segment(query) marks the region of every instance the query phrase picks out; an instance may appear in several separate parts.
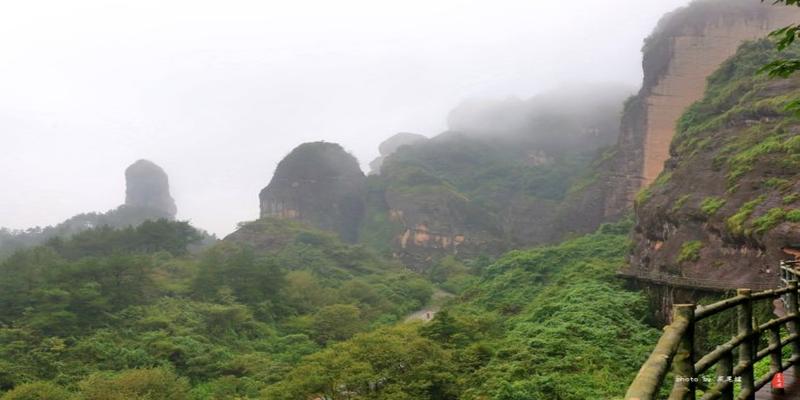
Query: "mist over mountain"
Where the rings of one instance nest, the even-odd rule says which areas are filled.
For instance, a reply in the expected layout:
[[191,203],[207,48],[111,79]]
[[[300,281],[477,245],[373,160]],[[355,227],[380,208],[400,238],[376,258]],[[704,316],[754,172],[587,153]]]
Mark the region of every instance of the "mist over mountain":
[[619,130],[619,118],[624,100],[634,93],[634,89],[625,84],[575,84],[565,85],[525,100],[510,98],[501,100],[481,99],[465,100],[450,112],[447,119],[449,130],[464,133],[471,136],[482,137],[496,141],[522,142],[527,147],[537,147],[544,152],[585,151],[615,144]]
[[[64,222],[26,229],[0,228],[0,400],[551,400],[693,398],[795,398],[800,338],[796,278],[800,272],[800,226],[800,43],[776,46],[776,35],[800,38],[793,29],[774,30],[800,23],[800,2],[743,0],[557,2],[499,1],[310,2],[113,1],[83,0],[69,3],[0,5],[0,49],[11,61],[0,66],[0,226],[23,226],[44,219]],[[226,234],[220,241],[203,228]]]

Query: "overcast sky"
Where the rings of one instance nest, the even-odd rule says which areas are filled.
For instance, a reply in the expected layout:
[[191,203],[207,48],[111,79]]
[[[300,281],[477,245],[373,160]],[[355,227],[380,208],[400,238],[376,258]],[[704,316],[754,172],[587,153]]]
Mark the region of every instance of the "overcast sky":
[[79,212],[106,211],[124,202],[124,168],[138,158],[148,158],[168,172],[180,217],[222,236],[232,231],[238,222],[258,217],[257,192],[269,182],[277,162],[301,142],[322,140],[341,143],[365,165],[377,155],[378,143],[399,130],[432,136],[444,130],[447,113],[464,98],[517,96],[524,98],[569,82],[622,82],[638,88],[641,78],[641,43],[663,13],[685,4],[688,0],[496,0],[474,1],[438,0],[343,0],[220,1],[0,0],[0,226],[15,228],[55,224]]

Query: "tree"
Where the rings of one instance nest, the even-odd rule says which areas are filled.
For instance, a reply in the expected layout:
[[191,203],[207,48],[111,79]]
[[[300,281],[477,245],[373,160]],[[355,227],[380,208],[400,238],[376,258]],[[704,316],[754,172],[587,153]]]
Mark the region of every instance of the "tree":
[[[800,70],[800,58],[779,58],[770,62],[760,69],[759,73],[765,73],[772,77],[787,78],[791,75]],[[797,40],[800,36],[800,24],[791,24],[771,32],[769,36],[777,40],[776,47],[781,51],[785,50]],[[795,99],[786,104],[786,110],[800,115],[800,99]],[[773,4],[784,4],[788,6],[796,6],[800,7],[800,0],[773,0]]]
[[226,293],[232,294],[235,299],[245,304],[252,305],[275,299],[284,283],[285,277],[282,270],[272,258],[266,257],[257,257],[252,249],[233,246],[219,246],[208,251],[204,256],[200,264],[198,274],[193,284],[194,290],[200,297],[207,299],[219,298],[220,290],[224,288]]
[[360,317],[361,312],[359,308],[353,305],[335,304],[321,308],[314,316],[313,323],[314,334],[317,341],[321,344],[325,344],[331,341],[337,341],[346,340],[362,329],[362,323]]
[[188,398],[189,385],[186,379],[178,377],[175,373],[163,368],[154,368],[152,369],[140,369],[124,371],[116,375],[96,374],[81,382],[80,387],[83,395],[81,399],[90,400],[138,400],[161,399],[182,400]]
[[414,325],[397,325],[358,335],[347,341],[333,345],[304,359],[278,382],[264,390],[265,399],[289,400],[319,397],[334,400],[402,400],[409,399],[453,400],[458,398],[459,389],[451,354],[436,343],[419,335]]
[[50,382],[35,382],[21,385],[2,396],[0,396],[0,400],[69,400],[73,398],[69,392],[62,388]]

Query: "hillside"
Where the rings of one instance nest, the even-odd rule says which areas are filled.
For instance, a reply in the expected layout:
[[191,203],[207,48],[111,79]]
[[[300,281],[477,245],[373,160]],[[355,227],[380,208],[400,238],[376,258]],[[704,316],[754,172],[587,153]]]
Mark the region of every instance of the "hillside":
[[362,249],[344,244],[334,236],[290,221],[264,220],[246,226],[285,240],[279,248],[264,250],[228,239],[198,256],[188,255],[187,246],[201,236],[186,223],[161,220],[122,230],[106,228],[91,229],[65,240],[52,240],[45,245],[18,252],[0,265],[0,392],[9,391],[1,399],[202,399],[257,398],[261,386],[277,380],[302,357],[362,331],[396,322],[426,302],[433,291],[428,283]]
[[313,395],[336,399],[346,395],[351,399],[549,399],[578,400],[620,396],[658,335],[658,330],[649,327],[641,317],[647,314],[647,303],[641,294],[623,289],[620,281],[614,278],[614,272],[626,254],[628,225],[604,226],[596,233],[565,242],[557,246],[510,252],[484,269],[479,280],[438,313],[432,322],[426,325],[412,324],[389,327],[362,334],[303,359],[279,381],[267,387],[264,393],[270,399],[298,399]]
[[[702,282],[715,283],[710,289],[759,288],[777,285],[779,261],[790,256],[784,250],[791,251],[797,247],[800,230],[800,211],[796,210],[800,185],[800,118],[784,109],[789,100],[800,95],[800,79],[772,79],[755,73],[765,61],[778,56],[770,42],[761,41],[745,45],[712,76],[704,98],[688,109],[678,124],[678,132],[671,146],[671,157],[656,182],[638,195],[636,208],[637,222],[634,236],[635,246],[631,261],[633,274],[645,276],[677,277],[692,281],[702,288]],[[797,56],[797,50],[787,56]]]
[[367,213],[360,237],[371,245],[376,237],[392,246],[385,250],[416,269],[426,270],[440,258],[451,255],[466,259],[482,256],[496,256],[514,247],[556,242],[570,234],[592,232],[602,221],[594,216],[602,213],[602,209],[594,210],[591,205],[573,198],[572,193],[593,179],[595,162],[602,158],[603,147],[615,142],[619,127],[619,115],[622,100],[627,94],[626,89],[615,85],[567,87],[526,100],[486,101],[465,102],[451,112],[449,120],[452,130],[429,139],[408,144],[383,157],[380,174],[368,177]]

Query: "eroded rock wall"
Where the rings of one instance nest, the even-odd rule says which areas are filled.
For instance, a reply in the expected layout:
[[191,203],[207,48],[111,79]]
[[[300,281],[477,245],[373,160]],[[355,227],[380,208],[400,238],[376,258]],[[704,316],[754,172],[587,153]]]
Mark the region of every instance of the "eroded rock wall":
[[[786,102],[800,96],[800,78],[770,80],[755,74],[764,61],[778,57],[771,42],[761,41],[745,45],[710,78],[710,87],[702,101],[692,105],[671,144],[671,155],[658,178],[637,196],[635,209],[636,217],[630,266],[624,273],[639,280],[670,286],[722,291],[745,287],[760,290],[776,287],[779,283],[779,263],[800,248],[800,123],[795,115],[785,110]],[[797,52],[786,57],[796,58]]]
[[675,134],[676,123],[688,106],[701,98],[705,90],[707,77],[732,55],[743,42],[764,37],[772,30],[800,20],[800,11],[795,7],[790,8],[739,0],[727,2],[708,0],[698,2],[665,16],[652,36],[646,41],[643,64],[645,77],[640,93],[627,104],[618,144],[619,154],[613,166],[611,176],[611,190],[606,199],[606,216],[617,216],[631,208],[636,192],[656,179],[670,156],[670,145]]
[[444,187],[430,187],[424,190],[412,192],[390,188],[384,193],[389,219],[399,228],[393,240],[393,254],[408,266],[418,270],[424,270],[444,255],[453,255],[467,258],[485,254],[498,254],[506,249],[501,229],[491,215],[466,199],[462,195]]

